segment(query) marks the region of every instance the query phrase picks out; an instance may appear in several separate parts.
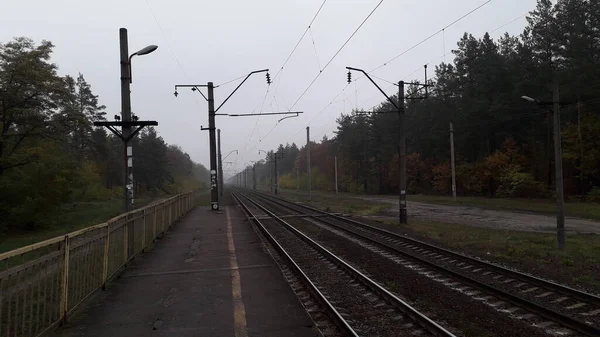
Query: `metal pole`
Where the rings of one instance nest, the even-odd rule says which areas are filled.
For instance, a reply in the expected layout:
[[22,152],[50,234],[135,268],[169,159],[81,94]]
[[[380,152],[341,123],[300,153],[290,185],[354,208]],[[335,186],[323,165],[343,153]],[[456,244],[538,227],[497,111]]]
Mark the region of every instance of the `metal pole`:
[[450,123],[450,144],[451,160],[451,164],[452,186],[452,190],[453,200],[456,201],[457,197],[456,183],[455,168],[455,161],[454,142],[454,138],[453,123]]
[[404,104],[404,81],[400,81],[399,84],[398,103],[399,111],[399,222],[402,224],[407,223],[406,186],[406,140],[404,130],[405,107]]
[[310,130],[309,126],[306,127],[307,133],[307,146],[306,144],[307,152],[306,150],[307,156],[307,184],[308,196],[308,200],[311,201],[311,174],[310,153],[310,135],[309,130]]
[[297,191],[299,191],[299,171],[297,167],[296,170],[296,175],[297,187]]
[[223,189],[224,185],[223,178],[223,165],[222,161],[221,142],[221,136],[220,138],[221,131],[219,128],[217,131],[218,155],[218,176],[219,184],[218,188],[219,192],[219,196],[222,197],[223,195]]
[[214,87],[212,82],[208,82],[208,96],[209,118],[209,125],[210,147],[210,164],[211,186],[211,206],[212,210],[218,210],[219,208],[218,180],[217,167],[216,141],[215,128],[215,119],[214,96]]
[[336,195],[338,195],[338,182],[337,165],[337,156],[334,156],[334,161],[335,179],[335,187]]
[[557,232],[559,249],[564,249],[565,243],[565,232],[564,206],[563,183],[562,156],[561,140],[560,109],[560,100],[558,80],[555,80],[553,93],[554,113],[554,139],[555,161],[555,181],[556,191],[557,213]]
[[253,164],[252,170],[253,174],[253,189],[256,190],[256,164],[257,163]]
[[[121,121],[126,122],[131,121],[130,79],[128,45],[128,40],[127,29],[121,27],[119,31],[120,39],[120,59],[121,81]],[[124,165],[124,190],[123,195],[124,211],[127,212],[133,207],[133,172],[132,147],[128,145],[125,141],[123,145]],[[128,139],[131,133],[131,126],[123,126],[121,131],[124,139]]]

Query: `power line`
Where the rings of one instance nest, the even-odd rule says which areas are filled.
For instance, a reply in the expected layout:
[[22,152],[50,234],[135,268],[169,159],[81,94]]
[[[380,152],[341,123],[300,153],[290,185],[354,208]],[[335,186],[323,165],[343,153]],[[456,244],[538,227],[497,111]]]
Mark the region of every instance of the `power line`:
[[290,59],[309,30],[323,7],[325,4],[327,0],[324,0],[317,11],[313,17],[311,21],[294,47],[288,56],[283,64],[274,77],[274,80],[279,76]]
[[302,98],[308,91],[320,76],[331,63],[343,49],[353,37],[360,29],[372,15],[382,3],[385,0],[381,0],[373,9],[350,36],[338,50],[330,59],[323,68],[311,82],[308,86],[296,101],[292,104],[291,108],[292,110],[295,106]]
[[315,55],[318,65],[320,73],[322,71],[320,62],[317,51],[316,46],[314,39],[314,37],[312,33],[312,28],[311,30],[309,25],[309,29],[312,42],[313,47],[315,54]]
[[[338,50],[327,63],[325,66],[317,75],[305,90],[290,108],[291,111],[294,107],[310,88],[322,73],[347,44],[358,31],[364,24],[372,15],[375,11],[381,4],[384,0],[381,0],[355,30],[351,35]],[[323,112],[331,105],[332,105],[337,98],[345,91],[348,85],[348,83],[331,101],[328,105],[323,108],[308,124],[308,125],[318,116]],[[276,125],[260,140],[263,140],[276,128],[278,124],[274,124]],[[288,140],[294,137],[298,134],[304,130],[300,130],[300,131],[290,137]]]
[[444,30],[452,26],[478,10],[492,1],[493,0],[488,0],[475,8],[441,29],[427,37],[411,47],[399,54],[395,56],[388,61],[368,72],[370,74],[375,71],[385,66],[389,63],[404,55],[422,44],[426,42],[440,33],[446,31]]
[[164,31],[157,18],[151,6],[148,1],[149,0],[145,0],[145,2],[151,13],[159,29],[169,48],[181,71],[186,79],[187,81],[187,75],[176,54]]
[[236,78],[230,80],[215,86],[215,88],[218,87],[223,86],[235,81],[243,78],[247,76],[246,74],[241,76],[240,76]]
[[[161,33],[171,53],[179,67],[186,81],[190,82],[188,78],[187,74],[177,56],[171,44],[157,18],[151,6],[148,1],[149,0],[145,0],[145,2]],[[199,110],[201,109],[198,100],[194,99],[194,101],[196,105]]]
[[[256,121],[252,131],[249,137],[248,138],[248,142],[246,142],[243,152],[244,154],[247,147],[249,141],[251,140],[254,133],[258,124],[260,118],[260,114],[256,119]],[[265,95],[261,104],[260,111],[262,113],[265,101],[269,92],[269,86],[266,91]]]

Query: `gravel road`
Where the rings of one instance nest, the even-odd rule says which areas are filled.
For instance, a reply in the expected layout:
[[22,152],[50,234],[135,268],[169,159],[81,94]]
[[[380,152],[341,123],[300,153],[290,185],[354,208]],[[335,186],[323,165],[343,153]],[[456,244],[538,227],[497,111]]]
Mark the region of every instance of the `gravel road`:
[[[408,201],[407,205],[408,209],[409,219],[462,224],[498,229],[521,230],[539,232],[554,232],[556,229],[556,218],[552,216],[521,212],[515,212],[495,210],[490,210],[467,206],[454,206],[440,205]],[[595,233],[600,234],[600,222],[589,220],[576,218],[566,217],[565,222],[565,227],[567,232],[576,233]],[[388,210],[392,214],[397,214],[397,209],[398,201],[390,198],[362,196],[357,196],[361,199],[388,203],[396,205]]]

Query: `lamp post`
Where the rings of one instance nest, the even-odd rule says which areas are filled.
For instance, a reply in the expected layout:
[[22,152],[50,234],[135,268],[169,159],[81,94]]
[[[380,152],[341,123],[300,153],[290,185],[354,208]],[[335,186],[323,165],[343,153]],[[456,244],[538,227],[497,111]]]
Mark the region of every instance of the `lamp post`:
[[[120,45],[121,101],[121,118],[115,114],[115,121],[94,122],[94,126],[101,126],[106,127],[123,141],[124,183],[123,199],[124,207],[124,211],[127,212],[132,208],[134,201],[133,190],[134,186],[133,181],[133,160],[132,147],[128,145],[128,141],[131,139],[145,126],[158,125],[157,121],[139,121],[137,117],[132,118],[131,106],[130,85],[132,82],[132,72],[131,61],[134,56],[141,56],[149,54],[155,51],[159,47],[155,45],[149,45],[130,55],[128,52],[128,37],[126,28],[120,28],[119,33]],[[115,128],[119,126],[122,128],[120,132]],[[132,131],[133,126],[137,128]]]
[[[521,96],[522,99],[535,104],[546,107],[553,116],[554,151],[555,167],[555,183],[557,210],[557,239],[559,249],[564,249],[565,243],[565,230],[564,207],[563,173],[562,166],[562,153],[561,138],[560,115],[560,100],[558,83],[555,83],[553,93],[553,102],[543,102],[528,96]],[[552,104],[553,108],[549,108]]]

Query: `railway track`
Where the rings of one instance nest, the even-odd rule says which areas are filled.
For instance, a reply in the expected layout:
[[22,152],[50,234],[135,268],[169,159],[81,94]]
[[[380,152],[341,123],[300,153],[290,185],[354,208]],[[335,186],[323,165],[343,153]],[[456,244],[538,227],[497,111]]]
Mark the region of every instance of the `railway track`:
[[[584,292],[470,257],[350,219],[261,193],[249,192],[263,201],[292,212],[294,216],[307,218],[316,225],[321,226],[337,234],[358,242],[365,247],[394,261],[464,293],[471,294],[495,307],[497,310],[521,319],[526,320],[552,334],[569,334],[569,330],[587,336],[600,336],[600,297]],[[490,296],[480,296],[479,291],[484,292]],[[570,330],[560,329],[557,324]]]
[[[433,321],[387,290],[363,273],[353,267],[310,238],[299,231],[248,195],[232,192],[233,196],[248,215],[256,224],[261,233],[267,239],[300,281],[312,296],[308,306],[316,301],[338,329],[337,334],[341,336],[408,336],[415,335],[444,336],[449,337],[454,335],[443,327]],[[310,314],[315,309],[307,308]],[[288,277],[286,269],[283,274]],[[327,336],[329,332],[322,333]]]

